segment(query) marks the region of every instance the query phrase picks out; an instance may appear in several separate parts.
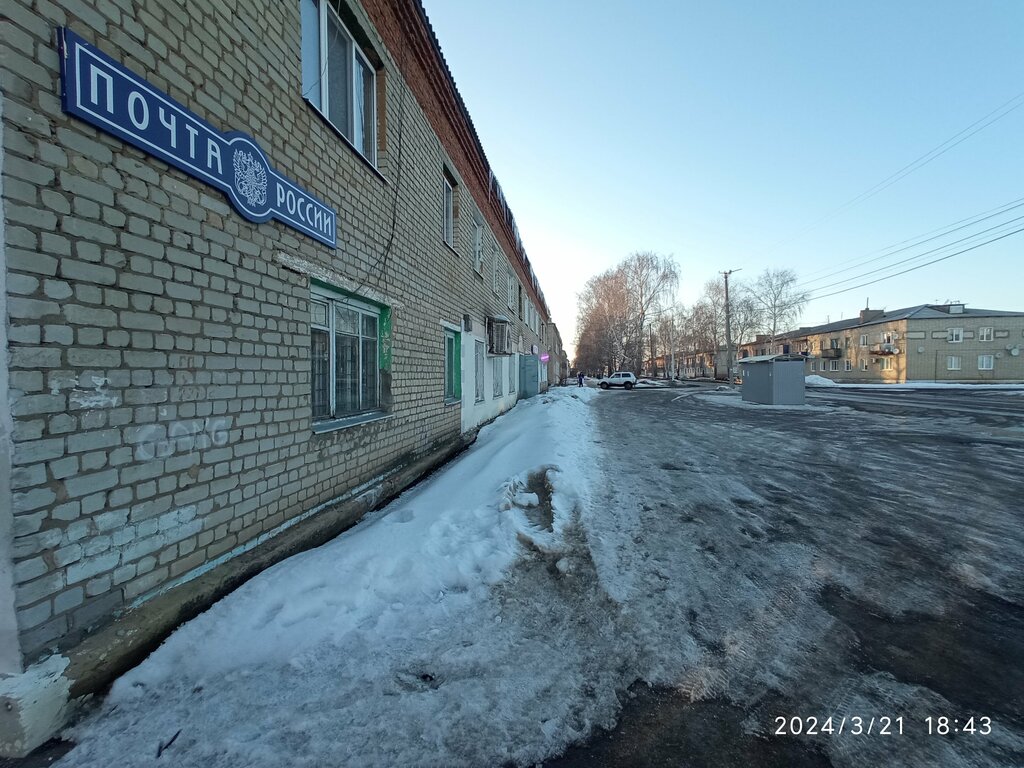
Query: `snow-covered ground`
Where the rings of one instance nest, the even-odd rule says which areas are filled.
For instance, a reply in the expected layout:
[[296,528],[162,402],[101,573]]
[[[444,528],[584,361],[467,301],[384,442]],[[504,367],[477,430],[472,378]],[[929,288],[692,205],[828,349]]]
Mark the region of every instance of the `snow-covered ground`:
[[1024,393],[1024,384],[1001,384],[941,382],[920,381],[901,384],[891,383],[839,383],[818,375],[813,374],[805,377],[807,387],[824,387],[895,390],[952,389],[964,389],[982,392],[995,391],[1006,393]]
[[[80,743],[61,763],[64,768],[162,765],[227,768],[297,766],[527,766],[562,752],[570,744],[599,734],[635,703],[629,690],[637,681],[675,692],[692,731],[688,743],[677,732],[637,729],[638,751],[656,741],[668,761],[682,760],[696,741],[713,745],[704,764],[760,764],[752,755],[774,739],[801,746],[804,764],[854,768],[865,765],[965,768],[1024,765],[1024,674],[1017,660],[1024,657],[1024,536],[1019,525],[1020,440],[970,419],[865,413],[842,408],[743,406],[733,387],[688,392],[656,391],[640,396],[567,386],[524,402],[483,430],[471,450],[384,509],[327,545],[284,561],[254,579],[178,631],[146,661],[118,681],[96,715],[68,734]],[[774,718],[778,716],[906,716],[908,732],[899,737],[854,739],[774,737]],[[924,735],[925,717],[985,712],[998,726],[985,737],[950,739]],[[736,717],[699,719],[702,705]]]
[[79,744],[60,764],[69,768],[152,765],[159,751],[167,765],[206,767],[464,765],[528,764],[558,751],[599,724],[610,724],[618,707],[618,679],[604,670],[615,665],[616,635],[600,617],[590,624],[586,601],[602,598],[592,586],[577,590],[578,572],[592,568],[579,517],[597,480],[592,418],[584,402],[598,394],[594,389],[565,388],[525,401],[481,432],[475,444],[452,464],[330,543],[277,564],[178,630],[143,663],[116,682],[99,713],[69,733]]

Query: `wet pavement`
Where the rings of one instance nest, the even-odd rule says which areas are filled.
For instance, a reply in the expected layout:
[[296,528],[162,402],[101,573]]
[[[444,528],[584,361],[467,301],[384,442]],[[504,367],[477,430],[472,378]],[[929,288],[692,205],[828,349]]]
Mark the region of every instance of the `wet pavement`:
[[[759,409],[707,388],[692,392],[605,393],[594,401],[606,460],[615,466],[611,519],[595,514],[591,534],[598,571],[612,569],[633,586],[626,613],[658,612],[662,629],[646,640],[651,653],[672,660],[655,689],[638,680],[626,693],[618,724],[545,766],[1021,766],[1024,762],[1024,429],[1016,399],[998,400],[972,414],[948,397],[946,412],[907,406],[886,412],[880,406],[811,400],[808,409]],[[601,548],[601,540],[620,541],[628,528],[635,546]]]

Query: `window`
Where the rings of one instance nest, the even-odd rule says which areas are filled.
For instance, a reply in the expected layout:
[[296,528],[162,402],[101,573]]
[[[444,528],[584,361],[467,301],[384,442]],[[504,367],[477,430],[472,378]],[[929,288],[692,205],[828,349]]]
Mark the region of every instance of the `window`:
[[476,340],[475,345],[475,402],[482,402],[484,399],[484,390],[485,374],[484,370],[485,352],[485,343],[480,340]]
[[492,360],[492,394],[494,398],[500,398],[503,394],[503,381],[504,377],[503,366],[503,362],[504,358],[495,356]]
[[355,40],[327,0],[302,0],[302,62],[303,96],[371,163],[376,164],[376,94],[375,71]]
[[354,415],[379,409],[379,309],[350,298],[317,292],[312,295],[311,310],[312,413],[314,422]]
[[978,355],[978,370],[994,370],[994,355]]
[[848,359],[847,358],[844,362],[844,371],[848,371],[846,372],[852,371],[853,367],[852,365],[852,361]]
[[840,340],[837,338],[829,338],[829,349],[840,349]]
[[492,292],[497,296],[500,295],[500,275],[498,253],[495,249],[493,256]]
[[868,334],[860,334],[859,345],[861,347],[868,347]]
[[947,356],[947,370],[953,371],[957,371],[961,370],[962,365],[962,361],[960,356],[949,355],[951,356]]
[[829,371],[833,372],[837,372],[839,369],[839,360],[829,360]]
[[446,175],[443,178],[443,189],[442,212],[443,216],[442,227],[442,233],[444,242],[449,246],[454,248],[454,189],[453,184]]
[[474,216],[473,243],[473,248],[474,268],[479,274],[483,275],[483,264],[484,260],[483,251],[483,241],[484,229],[482,220],[478,216]]
[[869,366],[867,360],[863,360],[861,363],[861,370],[863,371],[867,371],[869,370]]
[[514,308],[515,294],[512,272],[510,271],[506,274],[507,280],[507,305],[510,310]]
[[948,331],[947,340],[950,343],[961,343],[963,340],[963,328],[950,328],[946,330]]
[[978,341],[993,341],[994,337],[994,327],[983,327],[979,329]]
[[509,394],[515,393],[516,389],[516,373],[515,356],[511,356],[509,359]]
[[884,357],[880,359],[880,370],[893,370],[893,359],[890,357]]
[[888,344],[890,345],[894,343],[894,333],[890,331],[880,333],[880,342],[883,344]]
[[812,360],[810,363],[810,369],[812,372],[816,371],[816,365],[815,361]]
[[444,400],[449,403],[458,402],[461,398],[461,341],[459,332],[449,329],[444,329],[444,336],[445,375],[444,384]]

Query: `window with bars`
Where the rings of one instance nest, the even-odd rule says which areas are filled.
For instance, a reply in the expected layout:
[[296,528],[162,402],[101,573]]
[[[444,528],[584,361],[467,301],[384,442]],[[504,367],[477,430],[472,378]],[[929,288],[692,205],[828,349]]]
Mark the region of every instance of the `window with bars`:
[[376,165],[376,72],[356,41],[328,0],[301,0],[302,40],[302,94],[352,146],[370,162]]
[[311,392],[312,416],[314,422],[341,418],[380,410],[380,386],[379,335],[380,309],[353,299],[316,291],[311,298]]

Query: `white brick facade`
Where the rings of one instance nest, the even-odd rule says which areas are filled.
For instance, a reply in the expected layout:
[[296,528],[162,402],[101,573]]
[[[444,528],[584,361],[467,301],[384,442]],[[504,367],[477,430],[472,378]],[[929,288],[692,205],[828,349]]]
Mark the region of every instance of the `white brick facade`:
[[[506,380],[496,394],[491,356],[485,355],[484,399],[476,401],[473,345],[489,316],[507,314],[525,351],[548,348],[493,285],[494,265],[526,294],[545,324],[551,320],[500,194],[417,2],[344,5],[341,11],[376,70],[377,127],[376,166],[357,153],[302,96],[300,1],[199,3],[156,0],[66,0],[60,4],[11,0],[3,23],[3,226],[9,376],[0,368],[0,396],[9,385],[10,415],[0,413],[0,441],[12,431],[9,486],[0,449],[0,506],[13,512],[0,522],[0,638],[12,611],[4,602],[4,578],[12,582],[21,659],[26,663],[73,648],[116,617],[263,541],[332,502],[428,457],[516,402]],[[254,224],[239,215],[221,192],[61,110],[57,29],[63,25],[222,131],[240,130],[256,138],[273,166],[337,210],[338,246],[336,251],[276,221]],[[316,283],[386,306],[391,333],[381,333],[380,417],[342,428],[314,429],[311,408],[310,298]],[[464,329],[469,318],[474,330],[462,332],[461,403],[445,404],[444,324]],[[442,241],[441,180],[446,172],[455,180],[454,247]],[[474,268],[475,221],[484,222],[483,269]],[[388,43],[412,46],[429,42],[400,66]],[[504,377],[520,355],[501,359]]]

